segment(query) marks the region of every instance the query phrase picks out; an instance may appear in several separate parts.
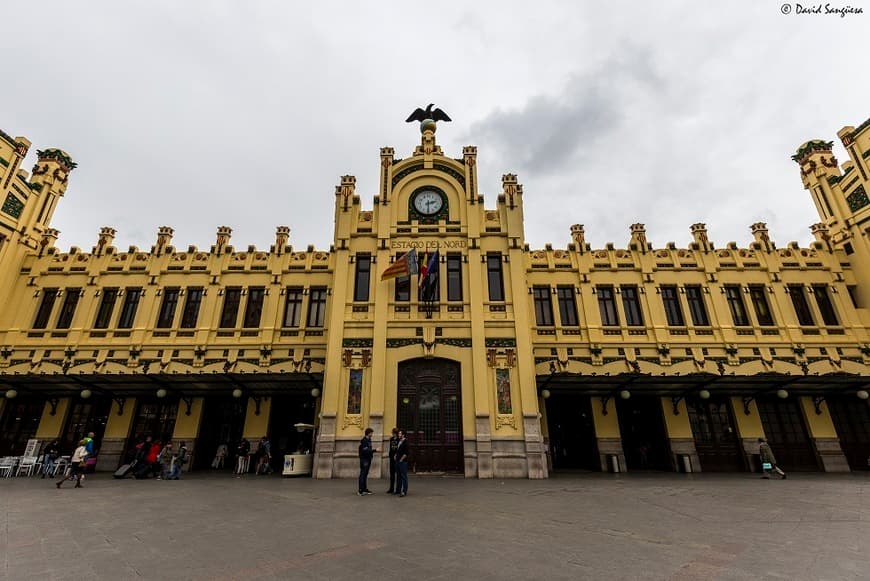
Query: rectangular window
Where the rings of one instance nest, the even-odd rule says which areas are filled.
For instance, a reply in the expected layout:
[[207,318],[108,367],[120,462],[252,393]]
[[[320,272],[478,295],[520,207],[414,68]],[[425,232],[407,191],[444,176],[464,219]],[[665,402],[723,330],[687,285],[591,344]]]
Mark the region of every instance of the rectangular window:
[[677,287],[673,285],[664,285],[660,287],[660,291],[668,325],[671,326],[685,326],[685,322],[680,303],[678,294]]
[[726,285],[724,288],[729,309],[735,326],[751,326],[741,293],[741,287],[738,285]]
[[325,319],[326,300],[326,296],[327,291],[325,287],[312,287],[310,290],[310,295],[308,308],[307,327],[323,327]]
[[788,285],[788,291],[800,325],[805,326],[811,326],[816,325],[809,307],[803,285],[799,284],[793,285]]
[[369,299],[371,272],[371,256],[368,254],[357,254],[356,259],[355,284],[354,287],[354,302],[367,302]]
[[300,287],[287,287],[286,292],[285,312],[284,314],[283,327],[287,328],[300,326],[303,296],[303,289]]
[[462,276],[462,256],[459,254],[448,254],[446,259],[447,279],[447,301],[463,301]]
[[686,293],[686,297],[694,326],[709,326],[709,320],[706,309],[701,287],[698,285],[688,285],[685,287]]
[[192,328],[196,327],[199,309],[202,301],[203,289],[196,287],[189,287],[186,292],[186,298],[182,314],[180,328]]
[[58,288],[47,288],[42,291],[42,301],[38,310],[33,326],[34,329],[45,329],[57,298],[58,292]]
[[225,296],[220,321],[220,328],[235,328],[237,321],[241,297],[241,287],[229,287],[225,289]]
[[813,289],[814,295],[825,325],[834,326],[838,326],[839,322],[833,305],[827,291],[827,285],[813,285]]
[[163,289],[163,297],[156,325],[157,328],[171,328],[173,325],[175,313],[177,307],[180,290],[177,286]]
[[258,328],[260,325],[265,293],[265,287],[250,287],[248,291],[248,298],[244,315],[244,328]]
[[559,286],[557,289],[557,297],[562,327],[575,327],[579,325],[575,299],[575,291],[573,286]]
[[751,301],[757,317],[758,322],[760,326],[773,326],[775,323],[766,298],[765,287],[762,285],[750,285],[749,288]]
[[644,322],[641,307],[639,301],[638,290],[636,286],[632,285],[625,285],[620,287],[625,314],[626,322],[627,326],[643,326]]
[[127,288],[125,291],[125,297],[118,323],[118,329],[128,329],[133,327],[135,318],[142,293],[142,288]]
[[607,286],[598,286],[597,291],[598,301],[601,318],[601,322],[603,326],[619,326],[619,320],[614,297],[614,291],[613,287]]
[[533,289],[533,297],[534,303],[536,324],[539,326],[553,326],[554,322],[552,306],[552,302],[550,296],[550,287],[546,286],[535,286]]
[[489,301],[505,301],[503,280],[501,254],[499,253],[488,253],[486,257],[489,297]]
[[102,297],[95,321],[94,326],[95,329],[105,329],[109,327],[115,304],[117,300],[119,288],[106,288],[102,290]]
[[81,288],[68,288],[66,290],[64,299],[58,319],[56,327],[59,329],[67,329],[70,327],[81,293]]

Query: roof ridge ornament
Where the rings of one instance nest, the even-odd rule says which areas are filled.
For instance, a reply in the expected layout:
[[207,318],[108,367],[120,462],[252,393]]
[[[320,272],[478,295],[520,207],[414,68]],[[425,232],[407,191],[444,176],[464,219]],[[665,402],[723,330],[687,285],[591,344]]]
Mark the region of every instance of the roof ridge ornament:
[[433,111],[434,104],[430,103],[425,109],[417,107],[406,120],[406,122],[419,121],[421,133],[428,131],[436,132],[436,122],[439,121],[451,122],[453,120],[441,109],[436,107]]

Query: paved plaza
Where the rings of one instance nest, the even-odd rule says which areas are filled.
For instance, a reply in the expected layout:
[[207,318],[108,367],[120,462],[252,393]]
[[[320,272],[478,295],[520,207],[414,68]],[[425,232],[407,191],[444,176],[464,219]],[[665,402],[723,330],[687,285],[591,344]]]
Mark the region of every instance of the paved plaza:
[[56,489],[50,481],[26,477],[0,480],[0,579],[351,579],[355,580],[576,579],[867,579],[870,573],[870,473],[845,475],[794,474],[786,481],[762,480],[751,474],[709,475],[650,474],[638,475],[577,474],[543,480],[484,481],[437,477],[413,478],[408,498],[386,496],[384,481],[371,480],[374,496],[357,497],[354,481],[193,474],[178,482],[115,480],[106,475],[89,475],[82,490]]

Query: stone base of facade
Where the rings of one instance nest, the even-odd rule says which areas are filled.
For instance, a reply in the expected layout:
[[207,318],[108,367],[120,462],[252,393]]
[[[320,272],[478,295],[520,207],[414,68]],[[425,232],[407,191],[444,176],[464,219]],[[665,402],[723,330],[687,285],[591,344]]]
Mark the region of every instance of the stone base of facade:
[[615,472],[612,457],[615,456],[617,460],[618,472],[627,472],[627,466],[622,446],[622,442],[620,438],[598,438],[597,441],[601,470],[604,472]]
[[100,444],[100,448],[97,460],[96,471],[104,472],[109,471],[114,472],[122,462],[127,440],[118,438],[106,438]]
[[[696,449],[694,439],[688,438],[674,438],[669,439],[670,449],[670,464],[672,469],[676,472],[701,472],[700,461]],[[689,459],[689,466],[685,464],[684,459],[687,455]]]
[[745,464],[748,468],[750,472],[761,472],[761,464],[759,458],[759,447],[758,438],[742,438],[741,442],[745,460]]
[[821,465],[825,472],[850,472],[850,468],[847,460],[842,450],[839,440],[836,438],[815,438],[814,441],[816,452]]

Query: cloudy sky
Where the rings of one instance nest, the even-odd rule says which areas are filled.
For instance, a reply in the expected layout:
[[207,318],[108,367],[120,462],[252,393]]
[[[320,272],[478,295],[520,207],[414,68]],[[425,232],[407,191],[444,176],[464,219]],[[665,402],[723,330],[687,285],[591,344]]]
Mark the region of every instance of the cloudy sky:
[[[159,225],[174,226],[176,247],[211,245],[218,225],[232,226],[234,246],[269,248],[277,225],[291,226],[291,244],[327,248],[332,241],[333,192],[341,174],[354,174],[366,209],[377,190],[379,146],[394,146],[397,157],[407,157],[419,140],[418,127],[403,121],[415,107],[434,101],[455,121],[440,125],[437,137],[446,154],[459,158],[462,145],[478,145],[481,192],[493,208],[503,172],[515,172],[524,185],[527,240],[534,247],[568,244],[570,224],[584,223],[592,246],[628,244],[630,223],[645,222],[653,244],[688,244],[690,223],[706,222],[713,242],[749,244],[749,223],[766,220],[776,243],[812,240],[807,227],[819,219],[790,156],[808,138],[836,139],[836,131],[870,118],[870,84],[866,72],[870,0],[851,0],[864,15],[782,14],[782,0],[607,2],[325,2],[177,0],[60,2],[13,2],[3,8],[3,89],[0,93],[0,129],[35,143],[25,167],[31,168],[37,148],[63,147],[79,164],[52,224],[62,231],[59,246],[91,248],[102,225],[116,227],[118,247],[153,245]],[[838,141],[837,157],[847,158]]]

